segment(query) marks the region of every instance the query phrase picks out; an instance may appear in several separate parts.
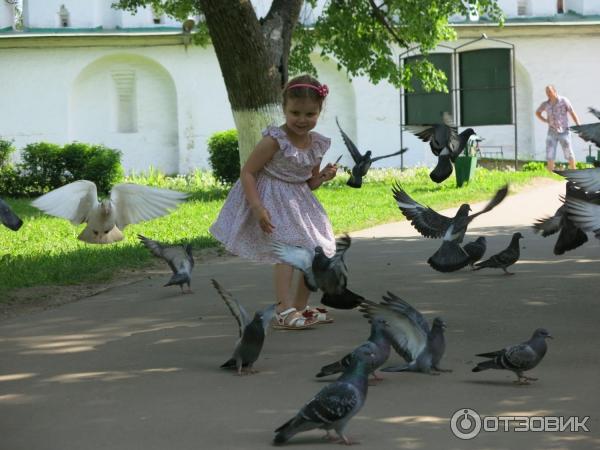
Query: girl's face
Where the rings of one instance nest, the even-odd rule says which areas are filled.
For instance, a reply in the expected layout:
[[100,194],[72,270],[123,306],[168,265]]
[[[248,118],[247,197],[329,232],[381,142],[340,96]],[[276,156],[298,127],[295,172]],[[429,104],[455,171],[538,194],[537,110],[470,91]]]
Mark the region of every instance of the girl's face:
[[284,109],[284,113],[288,130],[296,134],[301,136],[305,135],[316,126],[320,113],[320,107],[317,102],[309,98],[288,98]]

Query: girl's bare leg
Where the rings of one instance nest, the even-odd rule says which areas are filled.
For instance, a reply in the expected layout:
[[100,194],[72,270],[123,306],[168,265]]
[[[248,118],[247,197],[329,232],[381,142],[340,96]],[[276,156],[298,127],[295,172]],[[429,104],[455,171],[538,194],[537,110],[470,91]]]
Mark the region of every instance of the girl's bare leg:
[[299,276],[296,293],[294,301],[292,305],[294,307],[299,311],[303,311],[307,306],[309,297],[311,292],[306,285],[302,273],[300,273]]
[[281,312],[293,307],[294,307],[294,303],[291,298],[290,293],[294,270],[291,265],[277,263],[279,264],[275,264],[274,271],[275,291],[278,304],[277,307],[277,312]]

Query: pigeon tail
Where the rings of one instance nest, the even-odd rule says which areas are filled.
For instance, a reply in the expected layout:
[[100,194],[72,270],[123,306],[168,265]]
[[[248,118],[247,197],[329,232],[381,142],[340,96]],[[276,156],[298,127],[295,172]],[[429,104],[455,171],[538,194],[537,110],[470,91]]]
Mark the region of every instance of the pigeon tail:
[[438,162],[435,168],[431,171],[430,175],[430,179],[436,183],[440,183],[447,179],[452,173],[452,165],[450,155],[440,155],[438,158]]
[[389,366],[382,369],[379,369],[383,372],[397,372],[410,371],[410,365],[408,364],[402,364],[404,365],[394,366]]
[[355,308],[361,304],[365,299],[361,296],[345,288],[341,294],[332,294],[324,293],[321,299],[321,303],[326,306],[337,309],[351,309]]
[[444,241],[438,251],[428,259],[429,265],[434,269],[440,272],[452,272],[460,269],[468,265],[471,261],[470,256],[462,249],[458,243],[449,241]]
[[305,419],[299,415],[297,415],[275,430],[276,435],[275,436],[273,442],[276,445],[280,445],[285,443],[292,437],[297,434],[303,431],[307,431],[311,429],[317,428],[318,424],[309,422]]
[[170,279],[164,286],[165,287],[175,285],[182,285],[190,282],[190,279],[188,275],[183,273],[175,273]]
[[236,360],[233,358],[231,358],[220,366],[220,368],[236,368]]
[[316,377],[319,378],[343,372],[346,368],[343,363],[343,359],[327,365],[321,368],[319,373],[316,374]]
[[351,187],[354,188],[361,188],[362,184],[362,178],[360,177],[356,177],[352,174],[351,174],[346,184]]
[[484,361],[477,364],[477,366],[472,369],[472,372],[478,372],[483,371],[489,369],[499,369],[503,368],[501,367],[497,364],[496,360],[487,360],[489,361]]
[[569,223],[562,228],[554,248],[554,255],[561,255],[582,245],[588,241],[588,238],[585,232],[571,223]]

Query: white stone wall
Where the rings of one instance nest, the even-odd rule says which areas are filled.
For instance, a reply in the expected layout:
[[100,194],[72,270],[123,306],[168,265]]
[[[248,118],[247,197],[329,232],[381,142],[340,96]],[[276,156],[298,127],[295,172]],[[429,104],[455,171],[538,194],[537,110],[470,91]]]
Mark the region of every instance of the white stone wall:
[[13,27],[14,23],[14,13],[13,6],[3,1],[0,4],[0,29],[4,29],[6,28]]

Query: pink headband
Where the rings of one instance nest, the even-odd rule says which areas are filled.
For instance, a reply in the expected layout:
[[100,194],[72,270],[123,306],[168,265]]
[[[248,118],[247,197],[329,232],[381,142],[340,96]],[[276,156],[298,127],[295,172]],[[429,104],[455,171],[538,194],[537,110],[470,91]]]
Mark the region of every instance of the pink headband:
[[299,84],[294,84],[287,87],[287,90],[294,88],[298,88],[303,87],[313,89],[317,91],[319,95],[319,96],[324,98],[328,95],[329,91],[328,87],[325,83],[320,86],[316,86],[311,84],[297,83]]

